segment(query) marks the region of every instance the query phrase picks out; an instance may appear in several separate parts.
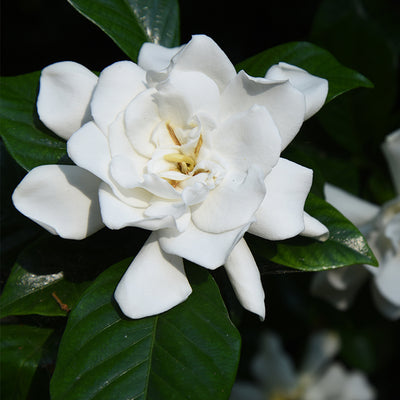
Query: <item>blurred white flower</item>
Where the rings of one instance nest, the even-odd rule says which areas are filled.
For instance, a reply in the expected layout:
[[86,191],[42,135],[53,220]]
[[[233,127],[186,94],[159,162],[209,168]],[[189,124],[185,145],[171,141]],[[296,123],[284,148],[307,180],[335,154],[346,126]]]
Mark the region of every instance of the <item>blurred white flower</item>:
[[386,137],[382,147],[388,163],[397,193],[397,197],[380,207],[358,198],[334,186],[327,184],[325,188],[326,200],[334,206],[356,225],[365,236],[379,263],[379,268],[367,265],[362,268],[358,265],[317,273],[312,283],[312,293],[330,302],[339,309],[344,310],[348,308],[364,281],[370,277],[372,278],[372,293],[376,305],[383,315],[390,319],[400,319],[400,129]]
[[349,372],[340,364],[333,360],[337,353],[340,345],[338,336],[331,332],[322,332],[311,336],[304,355],[300,369],[297,373],[292,361],[283,349],[279,337],[273,334],[266,334],[262,337],[261,348],[251,364],[252,372],[259,385],[242,382],[235,383],[229,400],[371,400],[375,399],[375,392],[367,380],[364,374],[358,371]]
[[196,34],[188,44],[171,50],[148,42],[140,51],[138,64],[127,61],[118,62],[105,69],[98,77],[81,65],[71,62],[54,63],[42,71],[37,107],[40,118],[45,125],[67,140],[68,154],[76,165],[47,165],[32,169],[16,189],[13,196],[14,204],[21,212],[54,234],[71,239],[81,239],[106,226],[112,230],[132,226],[154,231],[132,263],[116,289],[115,296],[123,312],[129,317],[138,318],[163,312],[185,300],[192,291],[185,274],[182,257],[212,270],[224,264],[238,298],[245,308],[265,318],[264,294],[257,266],[243,238],[246,230],[269,240],[285,239],[300,234],[325,238],[328,229],[304,212],[304,203],[311,186],[312,171],[280,157],[281,152],[297,134],[304,120],[314,114],[324,104],[328,89],[327,80],[313,76],[299,68],[283,63],[273,66],[263,78],[253,78],[241,70],[238,74],[226,55],[210,37]]

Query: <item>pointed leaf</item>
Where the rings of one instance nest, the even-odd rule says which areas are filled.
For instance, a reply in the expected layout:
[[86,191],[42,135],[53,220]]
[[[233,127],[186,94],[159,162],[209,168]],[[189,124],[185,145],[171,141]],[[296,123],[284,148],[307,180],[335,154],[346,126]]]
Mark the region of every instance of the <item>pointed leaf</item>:
[[311,193],[306,202],[305,210],[311,215],[327,226],[330,232],[330,238],[325,242],[319,242],[312,239],[299,236],[285,241],[272,242],[263,240],[253,236],[249,238],[249,243],[257,256],[261,257],[258,264],[262,265],[264,258],[274,263],[297,269],[307,271],[316,271],[330,269],[348,265],[359,264],[366,264],[378,266],[378,264],[366,240],[355,226],[331,205]]
[[7,149],[16,161],[25,169],[29,170],[39,165],[48,164],[55,164],[59,162],[62,157],[66,157],[66,142],[56,136],[43,125],[38,118],[36,110],[36,101],[39,82],[40,72],[33,73],[12,77],[3,77],[0,81],[0,133],[6,145]]
[[15,325],[1,325],[1,336],[0,349],[1,355],[0,378],[0,398],[4,399],[25,400],[29,391],[32,380],[43,352],[43,347],[53,330],[29,326]]
[[128,259],[104,271],[84,294],[76,308],[72,311],[60,346],[57,366],[51,384],[52,400],[109,399],[161,400],[170,399],[227,399],[235,376],[240,350],[240,335],[230,321],[216,285],[208,272],[200,267],[190,267],[189,274],[193,292],[187,301],[167,312],[157,316],[134,320],[126,319],[120,312],[113,300],[113,291],[129,264]]
[[311,43],[305,42],[290,42],[272,48],[258,54],[242,62],[237,66],[237,70],[243,69],[249,74],[255,76],[264,76],[266,72],[271,66],[280,62],[284,62],[295,65],[306,70],[310,73],[328,80],[329,84],[329,90],[326,102],[347,91],[359,87],[373,87],[372,83],[361,74],[342,65],[336,60],[334,56],[327,51]]
[[177,0],[102,0],[93,1],[91,0],[69,0],[67,1],[83,15],[98,26],[134,61],[136,61],[139,49],[144,42],[152,42],[163,45],[167,47],[174,47],[179,45],[179,8]]

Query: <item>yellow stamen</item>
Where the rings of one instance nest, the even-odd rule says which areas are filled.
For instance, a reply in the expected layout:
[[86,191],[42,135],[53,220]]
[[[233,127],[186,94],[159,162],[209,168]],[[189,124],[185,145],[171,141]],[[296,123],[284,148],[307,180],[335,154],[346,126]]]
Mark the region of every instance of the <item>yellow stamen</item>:
[[175,145],[181,146],[181,144],[174,131],[172,127],[167,122],[166,126],[170,135],[171,138]]
[[195,163],[194,159],[190,156],[179,153],[174,153],[172,154],[168,154],[164,156],[164,159],[169,162],[177,163],[179,168],[181,172],[185,174],[192,171],[194,169]]
[[201,147],[203,143],[202,135],[200,135],[194,151],[194,154],[197,159],[197,157],[198,155]]

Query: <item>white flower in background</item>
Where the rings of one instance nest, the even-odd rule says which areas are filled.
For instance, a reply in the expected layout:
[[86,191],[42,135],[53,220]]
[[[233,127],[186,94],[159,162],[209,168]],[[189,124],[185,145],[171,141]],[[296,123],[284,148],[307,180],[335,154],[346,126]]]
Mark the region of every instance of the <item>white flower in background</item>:
[[292,361],[283,349],[279,337],[273,334],[265,334],[262,338],[260,351],[253,360],[251,366],[253,375],[259,384],[257,385],[238,381],[233,387],[230,400],[371,400],[375,399],[375,393],[363,373],[357,371],[349,372],[340,364],[333,360],[339,349],[340,343],[337,335],[330,332],[322,332],[311,336],[303,358],[302,365],[297,373]]
[[82,239],[106,226],[112,230],[132,226],[154,231],[132,263],[116,289],[115,296],[123,312],[129,317],[138,318],[163,312],[185,300],[192,291],[184,271],[182,257],[209,269],[224,265],[239,299],[245,308],[265,318],[264,294],[257,266],[243,238],[246,230],[269,240],[285,239],[300,234],[321,238],[327,236],[327,228],[303,211],[304,203],[311,186],[312,171],[280,157],[281,152],[298,132],[304,120],[319,110],[327,96],[328,82],[296,67],[282,63],[271,68],[264,78],[253,78],[242,71],[238,73],[223,51],[207,36],[197,35],[186,45],[171,50],[148,42],[140,51],[138,64],[127,61],[118,62],[105,69],[99,77],[77,63],[63,62],[51,65],[42,71],[37,107],[40,118],[46,126],[67,140],[68,154],[76,165],[51,165],[41,166],[30,171],[14,192],[13,199],[15,206],[24,214],[51,232],[65,238]]
[[379,263],[379,268],[367,265],[362,268],[358,265],[317,273],[312,283],[312,293],[330,302],[339,309],[343,310],[347,309],[353,300],[359,288],[368,277],[372,277],[372,291],[376,306],[386,317],[394,320],[400,318],[400,130],[398,130],[387,136],[382,148],[388,162],[397,194],[397,197],[380,207],[358,198],[336,187],[329,184],[325,186],[326,200],[334,206],[356,225],[365,236]]

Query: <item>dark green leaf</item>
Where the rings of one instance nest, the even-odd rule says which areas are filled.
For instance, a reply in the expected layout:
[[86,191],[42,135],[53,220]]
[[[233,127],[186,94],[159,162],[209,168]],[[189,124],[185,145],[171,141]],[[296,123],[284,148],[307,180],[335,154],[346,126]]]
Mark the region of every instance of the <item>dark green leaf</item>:
[[262,257],[259,261],[260,265],[264,265],[262,259],[266,259],[274,263],[305,271],[316,271],[356,264],[361,264],[378,265],[376,260],[366,241],[357,228],[338,211],[328,203],[314,195],[310,194],[306,202],[305,210],[311,215],[327,226],[330,232],[330,236],[328,240],[324,242],[319,242],[315,240],[303,237],[298,237],[284,241],[273,242],[260,239],[253,237],[249,237],[249,242],[256,255]]
[[12,315],[23,315],[36,314],[48,316],[65,316],[69,310],[74,306],[85,289],[89,286],[90,282],[75,283],[65,280],[63,272],[51,274],[40,275],[28,272],[17,263],[12,270],[0,299],[0,318]]
[[37,368],[43,352],[43,346],[53,330],[28,326],[16,325],[3,325],[1,328],[1,340],[0,344],[1,358],[0,376],[1,374],[0,387],[1,399],[6,400],[25,400],[30,388],[31,382]]
[[337,96],[349,90],[359,87],[373,87],[372,83],[361,74],[342,65],[336,60],[334,56],[327,51],[311,43],[305,42],[292,42],[271,48],[242,62],[237,66],[237,70],[244,70],[249,74],[255,76],[264,76],[266,72],[271,66],[280,62],[286,62],[297,66],[306,70],[310,73],[329,80],[329,90],[326,102],[328,102]]
[[29,170],[39,165],[46,164],[57,164],[66,154],[66,146],[65,141],[57,137],[44,126],[38,118],[36,110],[36,102],[40,72],[36,72],[28,74],[12,77],[3,77],[0,81],[0,133],[6,145],[7,149],[16,161],[25,169]]
[[189,266],[189,274],[193,292],[187,301],[167,312],[157,316],[134,320],[130,320],[122,316],[113,302],[113,291],[130,262],[125,260],[104,272],[85,293],[77,306],[71,313],[60,347],[57,366],[51,384],[52,400],[62,399],[66,400],[135,399],[169,400],[178,399],[227,399],[235,376],[240,350],[240,335],[230,321],[217,286],[209,274],[202,267]]
[[136,61],[139,49],[144,42],[154,42],[169,47],[179,46],[179,8],[177,0],[99,0],[95,1],[89,0],[68,0],[70,4],[78,10],[83,15],[98,26],[134,61]]

